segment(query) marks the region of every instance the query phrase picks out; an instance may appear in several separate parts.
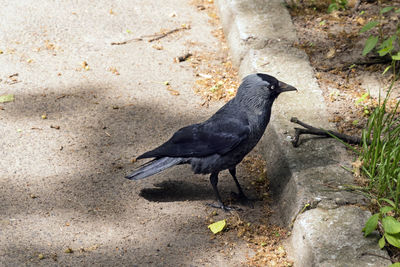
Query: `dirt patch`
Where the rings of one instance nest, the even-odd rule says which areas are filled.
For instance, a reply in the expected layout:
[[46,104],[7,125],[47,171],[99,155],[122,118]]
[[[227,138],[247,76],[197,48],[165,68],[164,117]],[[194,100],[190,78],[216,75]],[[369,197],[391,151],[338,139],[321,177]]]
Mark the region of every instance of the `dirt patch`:
[[[384,96],[392,78],[392,73],[389,71],[381,75],[389,64],[386,58],[380,57],[375,53],[370,53],[366,56],[362,55],[365,42],[371,32],[360,33],[361,28],[372,20],[376,19],[381,8],[389,5],[400,6],[400,1],[385,1],[380,8],[377,3],[369,3],[365,1],[349,1],[349,6],[344,10],[338,10],[328,14],[327,10],[332,1],[301,1],[295,5],[293,0],[288,6],[299,38],[299,43],[295,44],[306,52],[315,71],[315,75],[321,88],[330,112],[332,114],[331,121],[335,123],[338,130],[349,134],[360,135],[361,130],[364,126],[371,111],[377,104],[380,92]],[[388,15],[383,22],[386,26],[383,34],[391,33],[399,20],[398,15],[393,13]],[[399,95],[398,86],[395,86],[392,97],[395,101]]]
[[191,3],[195,5],[200,12],[207,12],[209,18],[208,22],[215,28],[212,32],[213,36],[219,40],[214,51],[203,51],[194,53],[191,64],[196,74],[196,86],[195,91],[205,99],[202,105],[208,105],[208,101],[215,100],[221,100],[227,101],[234,97],[240,82],[238,78],[238,70],[233,65],[229,52],[229,48],[227,44],[216,8],[213,0],[195,0]]

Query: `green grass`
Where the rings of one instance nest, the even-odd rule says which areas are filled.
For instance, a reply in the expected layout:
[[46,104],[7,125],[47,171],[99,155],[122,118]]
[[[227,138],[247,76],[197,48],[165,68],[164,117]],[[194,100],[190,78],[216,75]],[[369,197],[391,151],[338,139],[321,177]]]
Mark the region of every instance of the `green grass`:
[[394,201],[396,214],[400,214],[399,204],[400,192],[400,120],[397,112],[400,102],[398,102],[394,109],[388,110],[387,106],[392,86],[391,86],[387,95],[383,101],[379,100],[379,104],[372,113],[364,130],[362,136],[363,140],[363,144],[360,155],[360,158],[363,163],[362,170],[365,175],[369,178],[369,190],[378,198],[388,198]]

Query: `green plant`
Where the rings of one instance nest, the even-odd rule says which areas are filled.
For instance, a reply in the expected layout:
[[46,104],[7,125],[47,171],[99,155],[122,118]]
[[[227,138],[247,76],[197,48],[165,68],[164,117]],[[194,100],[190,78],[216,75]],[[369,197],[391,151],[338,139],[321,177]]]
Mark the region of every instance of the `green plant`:
[[363,143],[360,155],[360,158],[363,163],[362,170],[369,179],[369,188],[380,197],[386,197],[394,200],[397,208],[399,206],[400,190],[400,121],[397,115],[397,110],[399,106],[400,102],[392,109],[388,110],[387,105],[393,83],[383,102],[378,105],[372,112],[368,120],[367,125],[362,134]]
[[371,30],[378,27],[378,34],[373,34],[369,36],[365,43],[362,53],[365,56],[375,48],[377,47],[378,49],[379,56],[383,56],[390,55],[393,60],[400,60],[400,54],[396,48],[396,43],[399,44],[400,30],[399,24],[397,24],[393,32],[385,37],[383,29],[386,23],[384,19],[387,14],[392,10],[396,13],[400,13],[400,8],[396,8],[392,6],[388,6],[381,9],[377,20],[373,20],[364,25],[360,32],[363,33]]
[[[379,204],[380,208],[379,212],[371,216],[366,223],[363,231],[366,237],[378,228],[383,235],[379,241],[379,247],[384,248],[386,242],[400,249],[400,222],[396,220],[400,214],[399,202],[400,200],[400,121],[398,111],[400,101],[398,101],[394,108],[389,108],[389,98],[397,77],[396,69],[397,63],[400,59],[400,53],[398,50],[400,42],[400,28],[398,23],[391,34],[385,35],[383,31],[385,24],[384,16],[392,11],[400,14],[400,9],[390,6],[381,9],[378,19],[369,22],[361,29],[360,33],[364,33],[378,27],[378,33],[369,36],[366,42],[362,53],[364,56],[376,48],[380,57],[390,56],[391,60],[391,64],[384,70],[383,75],[391,68],[394,76],[385,98],[382,103],[380,96],[378,106],[372,111],[365,129],[362,134],[362,148],[359,156],[362,163],[361,169],[365,176],[369,178],[369,184],[368,188],[372,194],[380,198]],[[381,202],[386,202],[385,206],[381,206]],[[364,101],[361,96],[360,102]]]
[[[396,219],[400,214],[399,202],[400,200],[400,120],[397,112],[400,102],[399,100],[393,109],[387,108],[391,90],[396,80],[395,74],[393,80],[383,103],[379,97],[379,104],[373,111],[368,119],[368,123],[362,134],[362,148],[360,154],[360,159],[362,163],[361,171],[369,178],[369,189],[371,193],[381,197],[380,201],[384,201],[391,206],[381,206],[379,213],[372,215],[366,223],[363,230],[366,237],[379,226],[383,235],[379,241],[379,245],[382,249],[387,242],[395,247],[400,248],[400,223]],[[395,68],[396,59],[392,59],[391,67],[396,75]]]
[[370,113],[370,106],[367,100],[368,100],[369,97],[371,95],[367,92],[368,93],[364,93],[361,97],[356,100],[355,105],[356,106],[362,105],[360,106],[363,108],[363,112],[366,116],[367,115]]
[[400,248],[400,222],[395,219],[391,214],[396,210],[398,210],[398,206],[392,201],[388,199],[382,198],[381,201],[384,201],[391,206],[381,206],[379,212],[371,216],[366,223],[365,227],[363,229],[364,235],[367,236],[371,233],[378,228],[383,232],[383,235],[379,241],[380,248],[383,248],[387,242],[395,247]]
[[346,10],[347,8],[348,1],[346,0],[332,0],[330,5],[328,7],[327,12],[330,13],[334,11],[341,10]]

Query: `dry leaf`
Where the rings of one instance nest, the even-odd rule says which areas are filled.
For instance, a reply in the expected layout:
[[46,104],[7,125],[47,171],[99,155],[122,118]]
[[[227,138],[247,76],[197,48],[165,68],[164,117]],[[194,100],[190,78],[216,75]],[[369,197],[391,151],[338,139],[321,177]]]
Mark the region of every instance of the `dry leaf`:
[[363,17],[358,17],[356,20],[356,22],[360,25],[364,25],[365,23],[365,19],[361,18]]
[[152,49],[153,48],[157,50],[163,50],[164,49],[162,45],[152,45]]
[[330,59],[334,57],[336,53],[336,52],[335,48],[330,48],[326,56],[327,59]]
[[167,89],[172,95],[176,96],[180,95],[179,91],[173,89],[169,86],[168,85]]
[[85,61],[83,61],[81,65],[83,66],[81,67],[87,71],[88,69],[89,71],[89,67],[87,62]]
[[116,75],[120,75],[120,74],[116,68],[115,67],[111,67],[110,66],[109,71]]
[[352,163],[354,176],[356,177],[360,177],[360,174],[361,168],[363,164],[363,162],[359,159],[356,160],[356,161]]

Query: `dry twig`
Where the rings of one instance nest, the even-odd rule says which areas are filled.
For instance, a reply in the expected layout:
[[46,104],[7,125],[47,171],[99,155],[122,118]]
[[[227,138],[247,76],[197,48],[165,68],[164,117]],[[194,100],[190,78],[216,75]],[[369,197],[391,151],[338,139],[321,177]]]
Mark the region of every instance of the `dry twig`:
[[362,139],[359,137],[352,136],[333,131],[329,130],[326,130],[314,127],[303,122],[299,120],[295,117],[292,117],[290,121],[297,124],[298,124],[305,128],[296,128],[295,126],[295,135],[293,141],[292,139],[292,143],[294,147],[299,147],[300,135],[304,134],[308,134],[322,136],[328,138],[333,138],[333,135],[334,136],[338,138],[347,143],[352,144],[360,145],[362,143]]
[[178,28],[173,29],[166,32],[158,33],[150,35],[144,35],[137,38],[135,38],[120,42],[112,42],[111,45],[122,45],[127,44],[134,41],[142,41],[146,38],[151,38],[147,41],[150,42],[151,42],[159,40],[173,33],[183,30],[190,29],[190,26],[185,25]]

